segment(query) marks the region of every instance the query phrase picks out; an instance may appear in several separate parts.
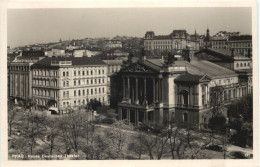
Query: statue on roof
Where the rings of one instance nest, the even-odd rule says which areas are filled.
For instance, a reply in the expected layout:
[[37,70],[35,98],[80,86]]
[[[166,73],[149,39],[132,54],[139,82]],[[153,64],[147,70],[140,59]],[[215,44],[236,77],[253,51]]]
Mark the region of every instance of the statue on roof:
[[167,66],[170,66],[174,64],[174,55],[170,52],[169,51],[167,59],[165,63]]

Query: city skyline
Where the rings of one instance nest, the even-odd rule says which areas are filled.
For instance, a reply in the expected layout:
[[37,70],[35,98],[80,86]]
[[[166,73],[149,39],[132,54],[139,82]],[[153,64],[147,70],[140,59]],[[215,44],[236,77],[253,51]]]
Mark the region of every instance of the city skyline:
[[115,8],[107,9],[109,8],[100,9],[96,8],[86,9],[9,9],[7,15],[8,19],[7,23],[8,33],[7,31],[8,45],[12,47],[10,48],[38,43],[57,42],[59,39],[66,40],[101,37],[113,37],[117,35],[124,36],[130,36],[143,37],[146,31],[154,31],[156,35],[168,35],[175,29],[185,29],[189,34],[193,34],[196,30],[197,33],[202,35],[206,33],[206,29],[210,28],[210,35],[216,34],[217,32],[222,31],[234,32],[238,31],[242,34],[252,34],[251,8],[239,8],[234,8],[152,8]]

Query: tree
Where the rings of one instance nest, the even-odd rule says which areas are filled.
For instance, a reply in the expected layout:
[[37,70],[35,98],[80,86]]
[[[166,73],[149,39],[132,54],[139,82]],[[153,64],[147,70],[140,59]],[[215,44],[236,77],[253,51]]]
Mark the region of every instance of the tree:
[[88,116],[86,112],[82,111],[74,111],[73,113],[67,114],[62,115],[59,125],[60,130],[63,141],[68,152],[69,152],[69,149],[73,149],[77,154],[79,152],[80,146],[85,140],[87,132],[86,133],[87,125],[89,124],[88,120]]
[[18,111],[18,109],[16,108],[14,108],[14,103],[12,101],[8,101],[8,124],[9,132],[9,136],[11,136],[12,132],[12,126],[14,125],[16,116]]
[[217,87],[212,87],[210,91],[210,103],[212,108],[211,111],[211,116],[213,117],[217,115],[222,114],[222,112],[224,109],[224,102],[223,98],[224,94],[224,90],[223,86],[215,86]]
[[145,151],[146,151],[142,142],[141,143],[142,137],[143,136],[139,135],[138,136],[134,138],[133,142],[130,143],[128,147],[128,150],[133,152],[134,153],[138,155],[138,159],[141,159],[143,153],[145,153]]
[[46,132],[47,142],[48,142],[47,145],[48,146],[50,151],[49,152],[50,155],[52,155],[54,147],[55,147],[55,139],[59,137],[60,135],[60,131],[58,126],[59,122],[59,120],[52,118],[48,118],[47,121],[47,126],[48,124],[47,130],[47,134]]
[[46,128],[46,115],[33,112],[29,111],[25,111],[23,116],[21,119],[19,127],[18,125],[19,130],[21,133],[21,137],[19,140],[19,142],[25,142],[26,144],[22,146],[21,144],[21,149],[25,149],[25,151],[27,146],[29,149],[30,154],[33,154],[33,150],[35,147],[37,143],[37,139],[43,138],[45,136]]

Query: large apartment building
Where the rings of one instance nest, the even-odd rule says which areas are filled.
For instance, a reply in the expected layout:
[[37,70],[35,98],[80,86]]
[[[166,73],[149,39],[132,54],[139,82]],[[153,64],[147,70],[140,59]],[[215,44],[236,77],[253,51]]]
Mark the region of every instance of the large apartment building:
[[54,103],[50,110],[54,110],[58,112],[65,112],[69,108],[74,108],[85,105],[91,100],[89,99],[95,99],[99,101],[103,104],[107,104],[107,66],[101,59],[94,57],[91,58],[87,57],[54,57],[50,58],[46,58],[36,63],[32,67],[32,93],[38,107],[42,107],[48,105],[51,100]]
[[153,31],[150,31],[146,32],[144,39],[144,46],[145,50],[151,51],[159,54],[163,52],[170,52],[174,50],[181,50],[186,49],[187,46],[189,46],[194,50],[199,50],[200,44],[199,39],[191,39],[189,34],[185,31],[187,30],[173,30],[173,32],[171,34],[167,35],[158,35],[157,37]]

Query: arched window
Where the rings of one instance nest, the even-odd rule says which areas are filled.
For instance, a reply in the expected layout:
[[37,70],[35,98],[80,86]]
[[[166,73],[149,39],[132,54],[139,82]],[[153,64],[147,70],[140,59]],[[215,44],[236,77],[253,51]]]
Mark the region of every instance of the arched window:
[[189,99],[189,92],[185,90],[184,89],[181,93],[182,99],[182,103],[186,108],[188,106],[189,102],[188,97]]

